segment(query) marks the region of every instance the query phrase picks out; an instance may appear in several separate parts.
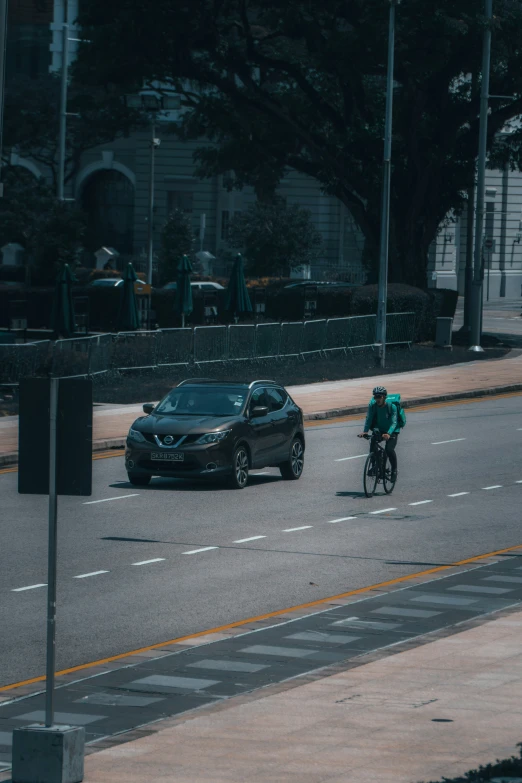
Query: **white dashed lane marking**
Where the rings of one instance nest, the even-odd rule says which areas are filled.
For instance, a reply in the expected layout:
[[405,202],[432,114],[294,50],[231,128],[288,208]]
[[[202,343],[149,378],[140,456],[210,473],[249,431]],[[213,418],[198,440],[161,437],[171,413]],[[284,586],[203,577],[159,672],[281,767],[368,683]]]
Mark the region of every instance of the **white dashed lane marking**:
[[104,574],[110,572],[107,570],[100,570],[98,571],[92,572],[79,575],[73,577],[73,578],[78,579],[82,579],[98,575]]
[[163,561],[166,559],[164,558],[155,558],[148,560],[144,561],[140,561],[133,563],[131,565],[138,566],[155,563],[158,562]]
[[236,540],[232,543],[244,543],[252,541],[262,539],[267,537],[264,535],[259,535],[257,536],[253,536],[251,537],[238,540]]
[[[378,509],[368,512],[361,512],[360,514],[328,520],[326,524],[334,524],[356,519],[367,516],[367,514],[374,515],[384,514],[390,512],[396,511],[398,507],[389,507],[391,508]],[[47,583],[37,583],[35,584],[11,589],[11,592],[23,592],[41,588],[47,587]],[[111,573],[109,570],[100,570],[77,575],[71,578],[82,579],[104,574]],[[186,551],[181,553],[190,555],[209,551],[219,549],[219,546],[208,546]],[[131,564],[134,566],[141,566],[161,562],[167,558],[159,557],[137,562]],[[262,539],[267,538],[267,535],[257,535],[246,538],[233,541],[234,545]],[[313,525],[304,525],[285,529],[281,532],[289,533],[313,528]],[[420,501],[412,502],[407,505],[411,506],[417,506],[436,502],[430,499]],[[471,491],[463,491],[447,495],[447,497],[455,498],[471,494]],[[482,487],[481,490],[490,490],[503,488],[505,485],[491,485],[486,487]],[[113,500],[136,496],[140,493],[113,498],[107,498],[106,500]],[[513,484],[522,485],[522,479],[513,481]],[[89,502],[92,503],[104,502],[104,500]],[[361,457],[366,455],[358,455]]]
[[186,551],[181,554],[185,554],[190,555],[192,554],[196,554],[202,552],[218,549],[218,547],[214,546],[210,546],[208,547],[204,547],[193,550]]
[[48,585],[46,583],[40,583],[32,585],[14,589],[11,591],[15,592],[19,592],[45,587]]
[[367,456],[367,453],[364,453],[366,454],[351,456],[338,459],[334,460],[338,462],[344,461],[362,458]]
[[432,442],[431,445],[440,445],[450,443],[458,442],[466,440],[466,438],[456,438],[458,439],[454,439],[437,442]]
[[328,521],[329,524],[333,524],[337,523],[354,519],[356,519],[356,516],[347,516],[349,517],[340,518]]
[[82,503],[85,505],[94,504],[111,501],[125,499],[133,497],[139,496],[140,493],[133,493],[123,496],[119,496],[108,498],[93,501],[89,501]]
[[381,509],[370,512],[368,513],[373,514],[379,514],[397,510],[397,508],[393,507],[395,508],[389,508]]

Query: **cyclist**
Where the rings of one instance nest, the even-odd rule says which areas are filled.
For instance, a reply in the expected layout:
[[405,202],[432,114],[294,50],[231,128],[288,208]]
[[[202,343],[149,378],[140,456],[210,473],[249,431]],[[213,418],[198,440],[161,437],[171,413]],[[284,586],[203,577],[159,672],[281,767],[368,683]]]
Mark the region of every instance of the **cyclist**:
[[392,473],[391,478],[392,482],[395,482],[397,477],[397,457],[395,451],[400,430],[398,420],[397,408],[394,404],[386,402],[387,392],[386,388],[378,386],[373,389],[373,399],[369,405],[363,432],[357,436],[362,437],[368,436],[370,428],[374,432],[370,444],[370,451],[375,452],[376,431],[379,430],[378,435],[382,434],[382,438],[386,441],[385,450],[386,455],[390,463]]

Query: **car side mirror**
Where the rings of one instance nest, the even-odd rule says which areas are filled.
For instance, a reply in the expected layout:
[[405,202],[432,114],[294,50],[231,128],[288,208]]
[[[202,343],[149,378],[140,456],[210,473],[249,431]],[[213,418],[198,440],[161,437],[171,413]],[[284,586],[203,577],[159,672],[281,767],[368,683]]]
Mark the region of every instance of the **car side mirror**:
[[251,409],[251,417],[254,418],[258,418],[266,416],[269,412],[269,408],[265,406],[257,406]]
[[155,405],[152,403],[147,403],[143,404],[143,412],[148,415],[152,413],[154,409]]

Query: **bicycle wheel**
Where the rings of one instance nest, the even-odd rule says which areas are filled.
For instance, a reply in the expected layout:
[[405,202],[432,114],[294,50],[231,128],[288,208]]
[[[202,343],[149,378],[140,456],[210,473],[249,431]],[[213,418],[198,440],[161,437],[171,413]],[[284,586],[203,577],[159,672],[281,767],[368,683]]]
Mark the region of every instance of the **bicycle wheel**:
[[376,489],[378,481],[378,462],[373,453],[370,453],[367,458],[365,464],[363,476],[363,484],[366,497],[372,497]]
[[383,487],[386,494],[391,494],[395,486],[396,481],[392,481],[391,475],[392,477],[391,466],[387,460],[384,467],[383,476]]

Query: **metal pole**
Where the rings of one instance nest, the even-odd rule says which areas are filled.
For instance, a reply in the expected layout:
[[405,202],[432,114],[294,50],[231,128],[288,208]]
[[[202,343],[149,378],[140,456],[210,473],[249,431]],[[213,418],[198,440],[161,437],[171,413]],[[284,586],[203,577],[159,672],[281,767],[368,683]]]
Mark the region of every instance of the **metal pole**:
[[67,111],[67,94],[68,70],[69,24],[64,23],[62,26],[62,57],[61,74],[60,97],[59,137],[58,168],[57,194],[58,200],[64,200],[65,165],[66,153],[66,133]]
[[149,197],[148,220],[148,241],[147,264],[147,284],[152,285],[153,248],[154,216],[154,195],[155,185],[154,181],[155,173],[155,119],[153,116],[151,126],[151,140],[150,144],[151,148],[150,161],[149,184]]
[[[3,152],[3,126],[4,112],[5,82],[6,50],[7,30],[7,24],[8,4],[7,0],[0,0],[0,179],[1,181],[1,167]],[[0,181],[0,198],[3,196],[3,185]]]
[[387,287],[389,243],[390,203],[391,163],[392,131],[393,87],[395,26],[395,7],[401,0],[390,0],[389,21],[389,30],[386,101],[384,151],[383,160],[383,183],[380,246],[378,298],[377,327],[376,340],[380,345],[379,362],[381,367],[385,368],[386,352],[386,321]]
[[489,301],[490,295],[490,280],[491,258],[491,253],[488,253],[487,270],[487,301]]
[[465,278],[464,303],[464,315],[462,331],[467,334],[470,334],[471,303],[473,276],[473,248],[474,226],[475,194],[475,190],[474,185],[468,189],[467,220],[466,243]]
[[486,23],[483,40],[482,67],[482,75],[480,109],[479,139],[476,210],[474,253],[474,275],[472,289],[471,312],[470,350],[477,352],[483,352],[481,345],[481,320],[484,272],[483,247],[484,204],[485,194],[485,176],[487,145],[487,130],[491,47],[491,36],[492,0],[485,0],[485,11]]
[[50,434],[49,457],[49,501],[48,510],[49,514],[48,531],[48,589],[47,612],[47,644],[46,677],[45,721],[46,727],[51,727],[54,722],[54,686],[55,670],[56,604],[57,537],[57,502],[56,479],[57,435],[57,422],[59,378],[50,378]]

